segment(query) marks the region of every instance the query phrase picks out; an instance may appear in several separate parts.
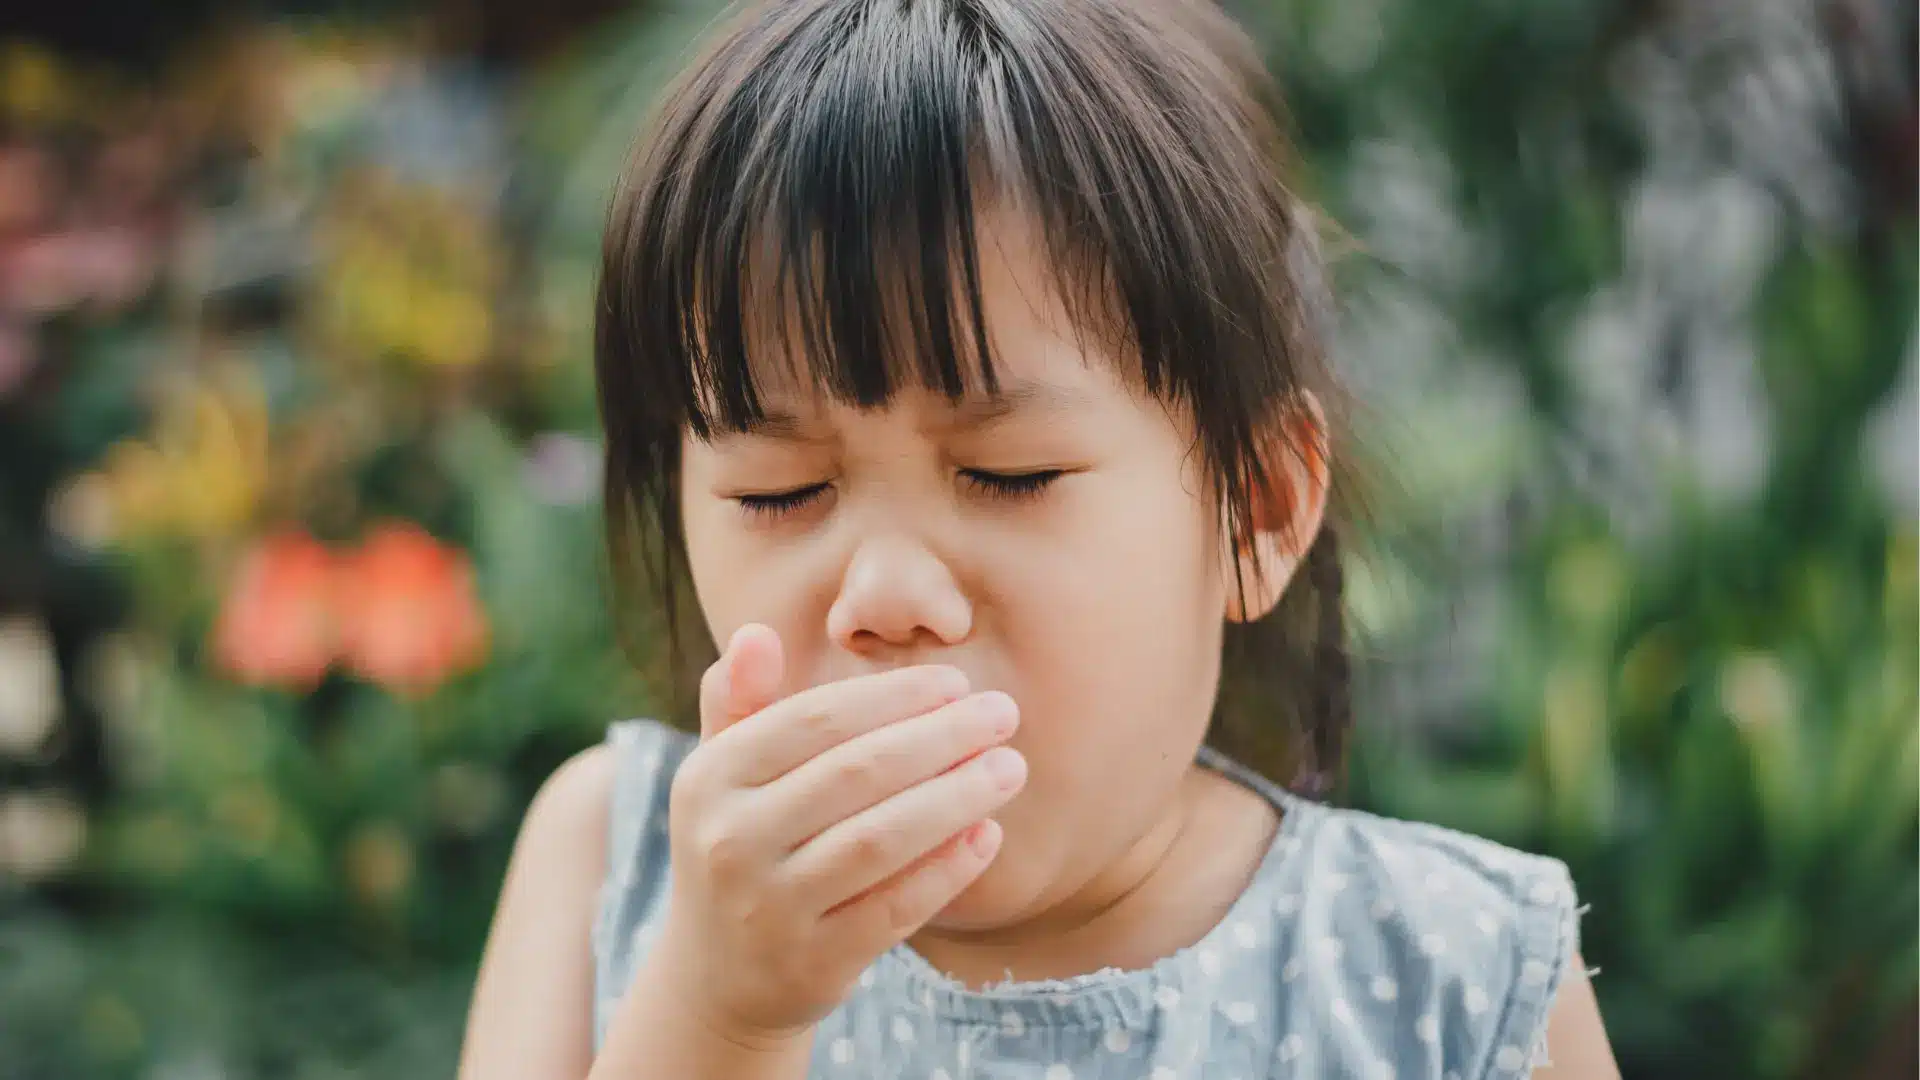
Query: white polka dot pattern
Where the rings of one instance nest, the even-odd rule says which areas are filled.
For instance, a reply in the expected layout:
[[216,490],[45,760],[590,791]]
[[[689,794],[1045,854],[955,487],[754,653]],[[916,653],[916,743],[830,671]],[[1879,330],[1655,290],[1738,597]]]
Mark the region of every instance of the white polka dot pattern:
[[1213,977],[1218,975],[1220,971],[1220,958],[1218,952],[1210,948],[1203,947],[1197,953],[1197,961],[1200,971],[1208,977]]
[[[892,950],[857,975],[847,1000],[819,1024],[810,1075],[820,1080],[863,1080],[876,1076],[953,1080],[1012,1074],[1043,1080],[1271,1080],[1339,1076],[1384,1080],[1523,1080],[1531,1068],[1554,993],[1578,944],[1578,902],[1563,865],[1448,831],[1309,804],[1261,787],[1282,806],[1284,826],[1259,874],[1214,929],[1176,957],[1128,971],[1103,971],[1059,982],[1015,983],[971,991],[948,981],[908,948]],[[640,723],[616,726],[610,736],[620,763],[609,832],[611,862],[594,926],[596,1047],[619,1014],[618,1004],[659,928],[668,893],[665,809],[670,778],[693,742],[662,727]]]
[[1477,1016],[1487,1011],[1490,1005],[1489,999],[1485,991],[1477,986],[1469,986],[1465,993],[1464,1002],[1466,1010],[1470,1015]]
[[1425,1043],[1436,1043],[1439,1038],[1439,1026],[1437,1018],[1433,1014],[1429,1013],[1422,1016],[1416,1021],[1415,1028],[1416,1038]]

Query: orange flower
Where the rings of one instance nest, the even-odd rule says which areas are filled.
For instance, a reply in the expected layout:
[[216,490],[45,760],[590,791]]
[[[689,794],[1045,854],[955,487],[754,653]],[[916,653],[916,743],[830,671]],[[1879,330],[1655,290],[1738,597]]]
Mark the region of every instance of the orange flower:
[[336,557],[304,533],[284,532],[263,539],[244,557],[229,588],[213,631],[212,645],[215,662],[243,682],[311,690],[336,656],[332,605]]
[[472,568],[468,558],[409,522],[382,523],[342,564],[338,594],[342,647],[346,663],[355,673],[401,694],[416,695],[429,691],[451,675],[479,664],[487,651],[488,627],[474,588]]

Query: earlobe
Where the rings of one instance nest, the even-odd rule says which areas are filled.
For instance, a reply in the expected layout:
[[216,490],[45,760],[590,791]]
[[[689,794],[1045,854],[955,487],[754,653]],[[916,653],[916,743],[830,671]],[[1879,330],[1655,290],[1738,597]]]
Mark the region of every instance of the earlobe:
[[1282,545],[1276,532],[1257,532],[1253,545],[1240,545],[1236,559],[1229,563],[1229,575],[1237,568],[1239,579],[1227,581],[1226,618],[1228,622],[1241,623],[1257,621],[1273,610],[1298,567],[1300,558],[1292,552],[1291,545]]
[[1226,620],[1238,623],[1258,621],[1274,609],[1322,528],[1331,478],[1323,411],[1310,393],[1302,392],[1305,403],[1292,421],[1281,426],[1291,437],[1280,438],[1268,458],[1272,462],[1267,490],[1255,492],[1253,532],[1250,543],[1236,543],[1228,533]]

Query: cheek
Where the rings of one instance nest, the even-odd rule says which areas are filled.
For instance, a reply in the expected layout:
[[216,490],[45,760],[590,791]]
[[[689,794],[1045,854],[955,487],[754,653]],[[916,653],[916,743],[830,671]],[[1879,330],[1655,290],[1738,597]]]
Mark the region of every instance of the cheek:
[[717,630],[735,621],[734,600],[740,591],[738,578],[744,553],[737,551],[736,530],[720,515],[723,508],[712,505],[708,500],[688,500],[683,501],[682,516],[687,564],[700,607]]
[[740,510],[730,502],[714,499],[688,499],[682,510],[688,568],[700,610],[717,639],[722,640],[741,624],[751,621],[770,624],[781,636],[790,654],[795,647],[805,600],[803,590],[807,581],[799,565],[805,554],[797,545],[770,544],[744,523]]
[[1035,753],[1052,760],[1035,764],[1082,773],[1135,751],[1162,756],[1182,753],[1203,734],[1217,676],[1224,597],[1201,507],[1176,483],[1154,486],[1117,477],[1097,491],[1086,491],[1072,516],[1071,532],[1009,549],[996,605],[1001,609],[1005,651],[1038,723],[1022,731]]
[[1119,475],[1086,486],[1041,535],[1027,535],[1000,545],[997,564],[987,575],[996,582],[994,603],[1014,615],[1010,623],[1021,636],[1041,635],[1068,644],[1081,663],[1100,666],[1147,657],[1162,658],[1146,668],[1162,668],[1170,646],[1217,630],[1225,607],[1216,558],[1200,505],[1179,486]]

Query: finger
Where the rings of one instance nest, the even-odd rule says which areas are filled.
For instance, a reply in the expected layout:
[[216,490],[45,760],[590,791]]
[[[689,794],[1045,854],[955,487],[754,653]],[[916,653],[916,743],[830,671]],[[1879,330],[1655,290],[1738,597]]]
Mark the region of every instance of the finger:
[[830,827],[795,851],[781,868],[806,904],[824,912],[877,885],[965,828],[990,814],[1014,796],[1027,779],[1025,759],[1011,747],[999,746]]
[[948,770],[976,754],[1006,741],[1018,727],[1018,708],[1004,692],[992,691],[970,696],[920,714],[873,729],[823,751],[759,790],[750,812],[763,823],[761,829],[793,850],[830,826]]
[[965,696],[969,686],[966,676],[953,667],[919,666],[852,678],[809,688],[761,710],[747,723],[740,723],[726,731],[728,781],[745,787],[768,783],[836,745],[890,723],[927,712]]
[[700,690],[701,738],[709,739],[741,720],[765,708],[777,700],[784,673],[784,659],[782,645],[777,633],[764,625],[748,623],[734,632],[721,656],[702,676]]
[[999,852],[1003,835],[1000,825],[987,818],[962,831],[910,866],[905,872],[827,913],[821,927],[839,955],[876,956],[912,936],[979,878]]

